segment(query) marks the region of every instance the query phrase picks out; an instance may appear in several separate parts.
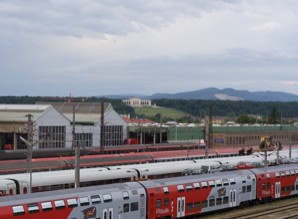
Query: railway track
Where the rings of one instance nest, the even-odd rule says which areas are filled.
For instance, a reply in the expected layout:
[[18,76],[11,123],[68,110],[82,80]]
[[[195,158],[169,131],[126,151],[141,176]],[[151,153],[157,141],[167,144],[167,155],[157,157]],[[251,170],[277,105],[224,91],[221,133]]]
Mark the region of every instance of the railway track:
[[255,213],[250,213],[246,215],[234,217],[229,218],[232,219],[264,219],[262,218],[272,219],[270,218],[279,219],[294,218],[298,215],[297,212],[298,203],[294,204],[288,205],[287,206],[279,207],[276,209],[271,209],[265,210]]
[[239,208],[228,210],[222,212],[209,215],[205,215],[204,217],[198,217],[195,219],[203,219],[201,218],[208,219],[265,219],[263,218],[270,219],[298,219],[298,210],[297,212],[298,204],[298,197],[294,197],[292,198],[277,200],[267,203],[255,205],[251,207],[241,209]]

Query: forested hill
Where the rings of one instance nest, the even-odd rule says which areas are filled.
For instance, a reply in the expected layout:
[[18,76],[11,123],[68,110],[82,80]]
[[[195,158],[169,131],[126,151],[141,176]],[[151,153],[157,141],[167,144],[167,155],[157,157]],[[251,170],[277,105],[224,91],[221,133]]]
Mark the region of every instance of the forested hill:
[[[209,111],[209,107],[212,106],[212,112],[213,116],[238,116],[242,114],[253,115],[268,116],[274,106],[283,118],[289,118],[298,117],[298,102],[264,102],[242,101],[233,101],[211,100],[183,100],[161,99],[155,99],[151,101],[158,106],[172,108],[180,110],[185,112],[194,116],[202,117]],[[0,104],[34,104],[37,102],[59,102],[68,101],[68,97],[41,97],[37,96],[33,97],[27,96],[0,96]],[[115,110],[120,114],[129,114],[134,117],[134,112],[133,108],[127,106],[119,99],[103,99],[95,97],[77,97],[70,100],[76,102],[84,101],[87,102],[98,102],[102,101],[106,102],[110,102]]]
[[242,114],[253,115],[268,116],[274,106],[283,118],[289,118],[298,117],[298,102],[262,102],[242,101],[238,101],[202,100],[177,100],[161,99],[157,99],[152,101],[158,106],[173,108],[186,112],[194,116],[204,116],[209,111],[210,105],[211,107],[213,116],[238,116]]

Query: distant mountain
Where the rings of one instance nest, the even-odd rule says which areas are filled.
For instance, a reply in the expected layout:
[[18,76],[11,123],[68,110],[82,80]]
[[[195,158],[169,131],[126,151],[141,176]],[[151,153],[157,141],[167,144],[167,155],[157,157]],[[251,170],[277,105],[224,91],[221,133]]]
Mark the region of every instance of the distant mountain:
[[177,93],[172,94],[164,93],[157,93],[150,96],[133,94],[125,94],[113,95],[97,96],[99,97],[103,97],[111,99],[126,99],[134,97],[145,99],[180,99],[189,100],[193,99],[206,100],[223,100],[238,101],[242,100],[251,101],[258,101],[256,102],[265,101],[265,102],[274,101],[285,102],[298,101],[298,95],[283,92],[265,91],[252,92],[245,90],[237,90],[230,88],[223,89],[211,88],[204,89],[193,91]]
[[160,93],[154,94],[146,98],[153,99],[183,99],[188,100],[192,99],[211,100],[229,100],[234,101],[238,100],[257,101],[276,101],[285,102],[298,101],[298,95],[283,92],[263,91],[256,92],[252,92],[245,90],[235,90],[230,88],[224,89],[208,88],[200,90],[171,94],[164,94]]

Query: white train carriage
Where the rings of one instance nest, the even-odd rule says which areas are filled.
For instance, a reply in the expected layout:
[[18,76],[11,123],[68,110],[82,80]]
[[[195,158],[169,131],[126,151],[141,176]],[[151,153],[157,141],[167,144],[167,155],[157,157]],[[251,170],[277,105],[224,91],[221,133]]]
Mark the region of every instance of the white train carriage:
[[[80,174],[80,182],[81,186],[87,186],[113,183],[122,182],[132,181],[138,178],[137,171],[128,169],[124,170],[109,170],[105,168],[91,168],[89,169],[81,169]],[[61,171],[43,172],[36,172],[32,173],[32,192],[39,192],[55,190],[70,188],[74,188],[75,176],[75,170],[59,170]],[[30,180],[30,173],[23,173],[21,174],[16,174],[4,175],[0,176],[0,190],[5,190],[9,185],[13,192],[10,191],[9,194],[25,194],[28,192],[28,188]],[[12,183],[14,185],[12,188]]]

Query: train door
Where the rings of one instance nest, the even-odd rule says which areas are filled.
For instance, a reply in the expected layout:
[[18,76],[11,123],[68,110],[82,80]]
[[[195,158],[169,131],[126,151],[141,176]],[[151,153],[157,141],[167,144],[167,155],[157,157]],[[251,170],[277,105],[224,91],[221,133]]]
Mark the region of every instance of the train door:
[[276,182],[275,185],[275,198],[280,198],[281,187],[281,183],[280,182]]
[[235,207],[236,205],[236,189],[232,189],[234,190],[230,190],[230,207]]
[[177,218],[184,217],[185,215],[185,197],[178,197],[177,200]]
[[103,219],[113,219],[113,208],[109,208],[107,209],[103,209]]
[[26,182],[20,182],[20,194],[27,194],[29,190],[29,184]]

